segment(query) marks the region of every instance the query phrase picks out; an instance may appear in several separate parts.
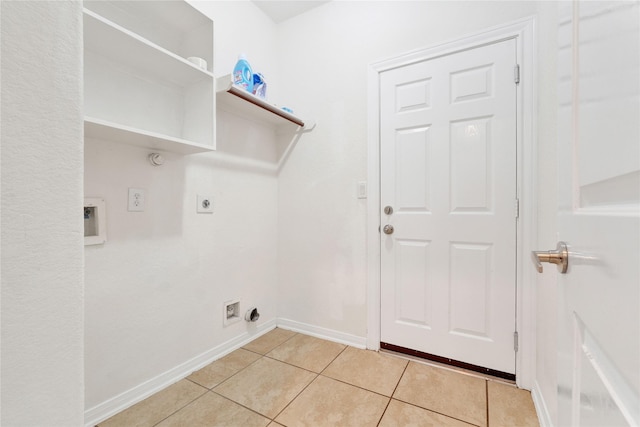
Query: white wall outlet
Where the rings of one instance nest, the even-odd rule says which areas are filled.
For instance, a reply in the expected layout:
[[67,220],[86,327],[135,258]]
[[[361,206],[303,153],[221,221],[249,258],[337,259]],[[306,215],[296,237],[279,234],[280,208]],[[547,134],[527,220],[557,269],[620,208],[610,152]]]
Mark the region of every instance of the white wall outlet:
[[138,188],[128,188],[128,211],[133,212],[143,212],[145,208],[145,190]]
[[213,199],[211,196],[201,195],[197,195],[197,213],[213,213]]

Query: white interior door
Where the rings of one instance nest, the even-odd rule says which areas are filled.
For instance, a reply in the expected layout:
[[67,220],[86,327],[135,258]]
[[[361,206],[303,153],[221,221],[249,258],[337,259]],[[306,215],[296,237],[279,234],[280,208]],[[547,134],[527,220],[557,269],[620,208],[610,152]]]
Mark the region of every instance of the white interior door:
[[558,238],[569,245],[568,274],[558,274],[559,298],[558,408],[560,425],[597,426],[640,425],[640,217],[640,90],[640,19],[638,2],[608,2],[560,2],[558,97],[559,101],[559,126],[558,143],[560,166],[560,189],[558,216]]
[[[383,72],[380,77],[381,193],[382,225],[393,227],[392,234],[381,233],[381,342],[511,374],[516,373],[514,344],[516,291],[516,83],[514,79],[516,60],[516,41],[512,39],[431,59]],[[387,205],[394,211],[383,212]]]

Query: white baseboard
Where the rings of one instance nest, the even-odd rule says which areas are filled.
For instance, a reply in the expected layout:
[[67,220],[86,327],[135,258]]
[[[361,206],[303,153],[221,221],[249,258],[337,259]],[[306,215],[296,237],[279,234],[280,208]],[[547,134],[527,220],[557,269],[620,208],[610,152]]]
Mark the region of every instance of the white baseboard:
[[277,327],[327,340],[351,346],[362,349],[366,349],[366,337],[361,337],[333,330],[320,327],[282,318],[277,318]]
[[184,378],[199,369],[235,350],[245,345],[251,341],[275,328],[277,321],[273,319],[257,326],[257,332],[253,333],[246,332],[239,336],[225,342],[155,377],[139,385],[85,411],[84,416],[86,427],[91,427],[99,423]]
[[534,381],[534,385],[531,391],[531,395],[538,418],[541,427],[553,427],[553,423],[545,401],[543,397],[538,384],[537,381]]

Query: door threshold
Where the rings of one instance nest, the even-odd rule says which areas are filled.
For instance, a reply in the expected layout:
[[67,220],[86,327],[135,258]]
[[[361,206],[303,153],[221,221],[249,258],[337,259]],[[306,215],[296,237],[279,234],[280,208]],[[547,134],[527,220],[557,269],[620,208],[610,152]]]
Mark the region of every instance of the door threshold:
[[510,382],[515,382],[516,376],[513,374],[487,368],[431,354],[387,343],[380,342],[380,348],[392,352],[410,356],[420,359],[452,367],[458,368],[463,370],[481,374],[485,376],[492,377],[497,379],[506,380]]

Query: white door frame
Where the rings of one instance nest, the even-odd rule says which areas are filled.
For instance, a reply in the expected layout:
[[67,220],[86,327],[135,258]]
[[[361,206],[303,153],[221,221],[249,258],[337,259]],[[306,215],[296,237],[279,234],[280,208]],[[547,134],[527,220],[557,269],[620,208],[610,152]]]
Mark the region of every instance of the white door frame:
[[517,234],[517,280],[516,323],[519,336],[519,348],[516,354],[516,381],[519,387],[531,390],[533,385],[535,364],[535,271],[528,255],[531,249],[537,246],[537,218],[536,211],[537,201],[536,174],[537,168],[536,133],[536,112],[537,98],[534,89],[537,76],[535,57],[535,17],[529,17],[441,44],[370,64],[368,71],[368,183],[369,187],[367,207],[367,266],[368,270],[367,287],[367,349],[378,350],[380,346],[380,312],[381,308],[380,245],[380,156],[379,84],[380,72],[491,43],[509,39],[516,39],[517,49],[517,62],[520,66],[520,82],[517,88],[517,191],[520,202],[520,212]]

